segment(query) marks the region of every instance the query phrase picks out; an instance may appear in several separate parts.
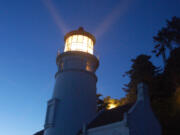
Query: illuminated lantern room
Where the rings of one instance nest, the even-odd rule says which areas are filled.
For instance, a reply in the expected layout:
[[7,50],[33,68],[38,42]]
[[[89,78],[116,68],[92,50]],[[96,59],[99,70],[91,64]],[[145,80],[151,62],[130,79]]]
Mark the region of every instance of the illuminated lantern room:
[[93,54],[94,50],[95,38],[93,35],[88,32],[84,31],[84,30],[81,26],[78,30],[72,31],[66,34],[64,38],[65,44],[64,52],[73,51],[78,51],[85,52],[91,54]]

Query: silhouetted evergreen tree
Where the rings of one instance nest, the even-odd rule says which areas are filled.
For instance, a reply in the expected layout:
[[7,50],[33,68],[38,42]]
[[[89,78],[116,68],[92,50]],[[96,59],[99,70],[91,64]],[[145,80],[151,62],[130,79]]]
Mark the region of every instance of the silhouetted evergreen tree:
[[[126,88],[124,88],[125,92],[127,92],[126,98],[127,98],[129,102],[134,102],[136,99],[136,92],[137,84],[141,82],[144,82],[150,86],[150,90],[153,83],[153,79],[158,72],[159,71],[157,67],[154,66],[150,60],[151,57],[147,55],[138,55],[136,59],[132,59],[133,64],[132,64],[131,68],[128,72],[124,73],[130,77],[130,82],[126,85]],[[150,92],[151,94],[151,91]]]
[[172,51],[170,56],[168,60],[167,59],[167,64],[165,68],[165,71],[164,71],[166,75],[168,78],[169,79],[171,80],[175,88],[179,87],[180,85],[180,48],[177,48]]
[[[167,25],[166,27],[161,29],[158,34],[154,38],[155,42],[157,43],[153,51],[155,52],[158,57],[161,53],[162,55],[165,63],[164,72],[158,75],[154,80],[154,86],[153,90],[157,92],[154,94],[154,98],[151,101],[152,106],[154,111],[161,123],[163,131],[163,135],[180,134],[179,127],[177,123],[180,121],[180,68],[180,18],[174,17],[171,19],[173,20],[167,21]],[[170,55],[168,59],[165,57],[165,52],[166,48],[170,50]]]
[[154,87],[155,85],[154,90],[159,92],[159,95],[158,95],[151,101],[153,109],[158,118],[159,119],[162,126],[163,131],[163,135],[180,134],[179,127],[177,124],[180,119],[180,48],[177,48],[173,50],[172,51],[169,58],[167,60],[167,64],[166,64],[164,72],[156,77]]
[[175,47],[180,45],[180,18],[174,17],[173,17],[171,21],[167,20],[167,26],[161,29],[156,36],[153,37],[155,44],[156,44],[154,48],[153,53],[157,54],[155,55],[157,56],[162,55],[164,63],[165,65],[166,63],[166,50],[169,49],[170,51],[170,53],[173,49]]

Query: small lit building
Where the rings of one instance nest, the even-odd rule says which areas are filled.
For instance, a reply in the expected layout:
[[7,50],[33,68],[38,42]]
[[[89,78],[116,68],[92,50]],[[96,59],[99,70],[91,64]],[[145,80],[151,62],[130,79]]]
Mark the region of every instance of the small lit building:
[[161,128],[159,123],[155,117],[150,106],[150,103],[148,95],[148,87],[143,83],[138,84],[137,99],[135,103],[113,108],[109,110],[104,110],[98,113],[97,114],[96,107],[96,86],[97,78],[95,72],[99,65],[99,61],[94,54],[95,37],[91,34],[83,30],[83,28],[79,28],[78,30],[67,33],[64,38],[65,42],[65,46],[64,51],[61,55],[59,52],[56,61],[58,67],[58,71],[55,76],[56,80],[53,96],[48,102],[46,118],[44,128],[42,131],[35,133],[35,135],[107,135],[161,135]]

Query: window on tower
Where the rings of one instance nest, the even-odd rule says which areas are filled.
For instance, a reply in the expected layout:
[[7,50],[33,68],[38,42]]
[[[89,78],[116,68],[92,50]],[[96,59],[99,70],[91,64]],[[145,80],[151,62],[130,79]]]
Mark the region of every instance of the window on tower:
[[52,100],[48,101],[48,106],[46,114],[46,118],[44,127],[46,128],[54,126],[55,122],[55,114],[57,106],[59,100],[57,99],[50,99]]

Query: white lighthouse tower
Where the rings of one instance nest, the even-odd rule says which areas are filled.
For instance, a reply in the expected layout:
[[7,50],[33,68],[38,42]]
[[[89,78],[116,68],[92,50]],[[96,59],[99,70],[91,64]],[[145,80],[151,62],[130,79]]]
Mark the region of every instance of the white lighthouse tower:
[[80,27],[78,30],[67,33],[64,38],[65,44],[64,52],[62,54],[58,54],[56,61],[58,67],[58,71],[55,76],[56,80],[54,91],[52,98],[48,102],[48,104],[44,131],[44,135],[76,135],[79,130],[83,127],[83,125],[90,121],[95,115],[96,111],[96,86],[97,78],[95,74],[96,69],[98,68],[99,62],[95,55],[93,53],[94,51],[95,37],[91,34],[85,31]]

